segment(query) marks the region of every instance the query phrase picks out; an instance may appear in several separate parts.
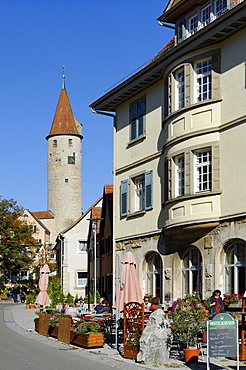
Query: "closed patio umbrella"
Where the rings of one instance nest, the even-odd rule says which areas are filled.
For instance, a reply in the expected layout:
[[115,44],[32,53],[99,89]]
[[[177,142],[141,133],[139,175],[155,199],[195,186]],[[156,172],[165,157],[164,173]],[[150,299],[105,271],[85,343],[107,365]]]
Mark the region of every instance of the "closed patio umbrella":
[[121,285],[119,291],[119,308],[118,306],[119,311],[123,311],[124,307],[124,303],[137,302],[141,304],[143,300],[139,282],[136,271],[136,262],[133,253],[129,251],[124,257],[121,262],[123,266],[122,269],[121,281]]
[[49,275],[50,271],[48,266],[46,263],[41,270],[40,273],[39,285],[40,291],[36,300],[37,302],[38,303],[43,306],[48,305],[50,302],[47,291],[48,285]]

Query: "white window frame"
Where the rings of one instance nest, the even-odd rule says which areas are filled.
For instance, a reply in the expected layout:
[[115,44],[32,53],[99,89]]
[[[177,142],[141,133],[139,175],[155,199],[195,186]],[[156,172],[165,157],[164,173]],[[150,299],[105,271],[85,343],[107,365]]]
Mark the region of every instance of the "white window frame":
[[[202,294],[202,283],[201,285],[202,279],[202,256],[200,251],[196,248],[190,248],[189,250],[185,252],[182,258],[181,265],[182,287],[182,296],[185,296],[185,294],[190,294],[194,293],[194,272],[198,273],[197,274],[198,284],[198,290],[196,293]],[[194,251],[196,251],[198,256],[198,260],[196,264],[193,263],[193,255]],[[188,254],[188,267],[184,267],[184,262],[183,264],[184,259]],[[188,284],[185,283],[186,275],[188,278]],[[188,285],[188,291],[186,291],[185,286]],[[185,273],[188,272],[187,276]]]
[[185,105],[185,81],[184,68],[182,68],[175,73],[175,88],[176,92],[175,105],[175,109],[177,110],[183,108]]
[[208,100],[212,98],[212,60],[211,58],[207,58],[201,60],[194,63],[195,79],[195,95],[194,93],[195,99],[195,103],[198,102]]
[[174,161],[175,163],[175,196],[183,196],[184,194],[185,185],[184,182],[184,154],[180,154],[182,155],[176,156]]
[[[77,279],[76,278],[77,287],[84,287],[88,286],[88,273],[84,271],[77,271],[76,275]],[[87,277],[83,277],[79,278],[79,274],[85,274],[86,276]]]
[[[240,291],[239,290],[239,269],[244,269],[244,291],[246,290],[246,245],[245,241],[241,240],[237,241],[236,241],[228,246],[225,250],[224,272],[224,281],[225,293],[228,294],[236,293],[237,294],[241,294],[245,292]],[[238,259],[239,249],[239,244],[243,244],[244,249],[245,261],[241,261]],[[233,281],[233,286],[230,286],[230,291],[229,288],[228,274],[227,272],[230,268],[232,273],[233,277],[231,280]],[[227,255],[229,251],[233,251],[233,263],[227,263]]]
[[139,211],[144,210],[145,200],[145,180],[144,175],[142,175],[135,178],[134,179],[134,208],[135,212]]
[[[147,294],[149,294],[155,296],[159,294],[161,300],[162,296],[162,261],[160,256],[156,253],[152,254],[151,254],[146,257],[146,290]],[[159,286],[160,290],[161,291],[157,292],[157,282],[159,279],[160,287]],[[160,269],[156,269],[156,261],[158,260],[160,267]],[[152,271],[149,270],[149,262],[153,263],[152,264]]]
[[211,23],[212,19],[212,8],[211,4],[208,4],[208,5],[201,9],[201,17],[200,21],[201,25],[202,28],[206,26]]
[[[85,254],[87,253],[87,248],[88,248],[87,244],[87,240],[83,239],[78,239],[77,242],[77,254]],[[80,245],[81,243],[85,243],[86,249],[86,250],[82,250],[80,249]]]
[[215,0],[214,5],[214,13],[216,18],[220,17],[228,8],[228,0]]
[[206,148],[194,151],[194,167],[195,171],[194,178],[195,182],[194,186],[195,190],[196,193],[201,192],[207,192],[212,190],[212,153],[211,148]]
[[198,13],[193,14],[190,18],[189,16],[188,23],[188,37],[189,37],[194,34],[198,31],[199,23],[199,18]]

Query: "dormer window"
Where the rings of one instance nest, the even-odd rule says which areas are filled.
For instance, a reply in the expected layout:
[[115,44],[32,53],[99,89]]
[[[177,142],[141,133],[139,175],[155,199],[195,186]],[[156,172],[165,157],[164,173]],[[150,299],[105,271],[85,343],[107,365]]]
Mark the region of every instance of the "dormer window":
[[207,25],[211,22],[211,6],[209,5],[202,9],[201,14],[201,19],[202,25],[203,27]]
[[218,17],[222,15],[227,9],[227,0],[216,0],[215,9],[215,13],[216,17]]
[[198,14],[197,14],[193,16],[189,19],[189,36],[190,36],[197,32],[198,30]]

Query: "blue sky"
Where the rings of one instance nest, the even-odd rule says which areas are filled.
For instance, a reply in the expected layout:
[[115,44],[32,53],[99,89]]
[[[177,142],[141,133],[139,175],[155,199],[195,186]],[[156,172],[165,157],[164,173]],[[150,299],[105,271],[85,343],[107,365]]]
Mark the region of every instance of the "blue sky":
[[33,211],[47,210],[47,142],[45,138],[49,132],[52,122],[61,87],[62,65],[65,65],[66,86],[73,112],[76,117],[83,125],[83,163],[82,180],[83,212],[102,194],[104,184],[112,184],[113,131],[111,118],[93,114],[88,107],[91,102],[102,96],[107,89],[153,57],[168,41],[173,35],[173,31],[158,25],[156,18],[161,15],[167,3],[167,0],[85,0],[71,1],[34,0],[4,1],[0,0],[0,48],[1,52],[0,67],[0,109],[1,141],[0,150],[1,160],[0,195],[4,198],[14,198],[20,205]]

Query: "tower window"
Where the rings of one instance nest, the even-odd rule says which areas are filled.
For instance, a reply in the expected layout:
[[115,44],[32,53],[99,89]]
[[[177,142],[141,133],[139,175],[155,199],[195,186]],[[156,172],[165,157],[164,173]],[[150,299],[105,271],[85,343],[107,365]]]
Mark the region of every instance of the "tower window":
[[53,147],[57,147],[57,140],[53,140]]
[[70,182],[69,181],[66,177],[65,182],[66,183]]
[[71,146],[73,145],[72,139],[68,139],[68,143],[70,147]]

